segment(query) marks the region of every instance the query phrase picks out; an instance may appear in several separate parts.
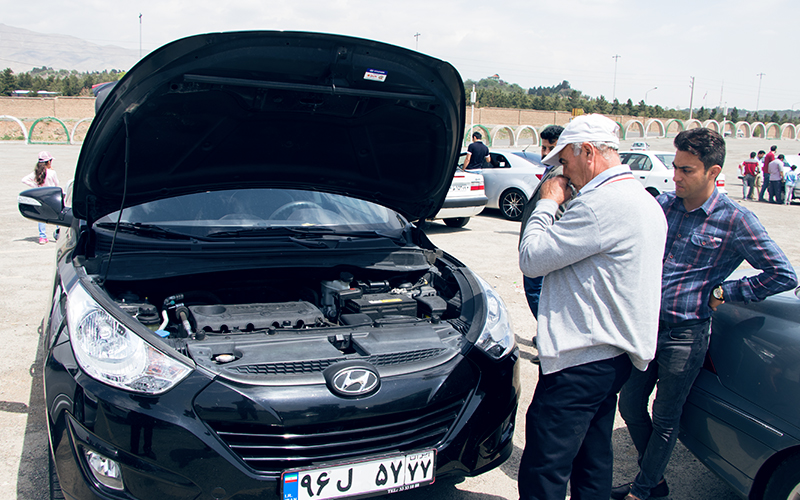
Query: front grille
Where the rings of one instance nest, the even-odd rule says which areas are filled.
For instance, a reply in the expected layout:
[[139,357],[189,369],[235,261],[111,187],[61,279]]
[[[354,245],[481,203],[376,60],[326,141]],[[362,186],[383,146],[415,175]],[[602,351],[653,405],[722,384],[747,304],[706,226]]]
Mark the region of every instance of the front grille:
[[403,452],[435,447],[444,437],[455,421],[464,403],[464,398],[427,406],[423,409],[361,419],[301,426],[287,427],[247,423],[206,420],[208,424],[236,455],[256,471],[267,473],[276,473],[289,468],[306,467],[318,462],[340,461],[368,455]]
[[304,374],[321,372],[335,363],[354,360],[363,361],[377,367],[403,364],[415,362],[436,357],[444,353],[448,349],[442,348],[427,349],[397,353],[374,355],[361,358],[350,358],[344,357],[310,361],[283,362],[252,364],[226,367],[226,370],[240,374],[259,375],[273,375]]

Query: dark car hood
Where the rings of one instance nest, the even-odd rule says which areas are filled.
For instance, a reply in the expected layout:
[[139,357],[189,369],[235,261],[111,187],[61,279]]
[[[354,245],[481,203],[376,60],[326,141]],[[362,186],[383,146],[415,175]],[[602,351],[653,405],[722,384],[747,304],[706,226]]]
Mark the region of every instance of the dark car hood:
[[434,216],[445,199],[463,139],[465,100],[462,80],[453,65],[410,50],[367,40],[327,34],[292,32],[234,32],[199,35],[175,41],[151,53],[130,70],[115,86],[102,89],[95,118],[84,141],[76,169],[73,210],[78,217],[92,221],[117,209],[177,195],[210,190],[255,187],[286,187],[332,192],[370,200],[393,209],[412,220]]

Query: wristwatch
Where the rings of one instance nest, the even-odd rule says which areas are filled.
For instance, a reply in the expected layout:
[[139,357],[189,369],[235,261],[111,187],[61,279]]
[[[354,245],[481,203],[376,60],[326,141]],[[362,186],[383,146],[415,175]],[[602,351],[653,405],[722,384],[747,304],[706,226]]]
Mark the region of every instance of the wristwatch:
[[721,286],[717,286],[717,287],[713,289],[712,294],[715,299],[722,301],[724,301],[723,296],[723,290]]

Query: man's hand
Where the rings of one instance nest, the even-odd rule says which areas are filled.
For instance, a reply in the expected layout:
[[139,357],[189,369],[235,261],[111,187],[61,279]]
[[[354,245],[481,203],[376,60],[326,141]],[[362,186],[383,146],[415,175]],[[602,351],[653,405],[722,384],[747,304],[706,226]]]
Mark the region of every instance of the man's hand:
[[724,301],[722,300],[716,299],[713,295],[711,296],[710,296],[708,304],[710,308],[714,311],[716,311],[718,306],[724,303]]
[[540,189],[540,199],[550,199],[556,201],[559,205],[563,204],[566,200],[570,199],[572,195],[572,190],[569,184],[569,179],[562,175],[560,175],[547,180],[543,183]]

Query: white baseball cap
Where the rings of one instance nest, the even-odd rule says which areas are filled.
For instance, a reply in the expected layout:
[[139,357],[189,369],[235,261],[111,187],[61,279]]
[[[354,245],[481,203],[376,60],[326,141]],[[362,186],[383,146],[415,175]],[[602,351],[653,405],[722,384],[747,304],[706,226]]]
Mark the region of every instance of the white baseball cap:
[[46,162],[54,159],[50,154],[49,152],[45,151],[41,151],[38,158],[38,162]]
[[558,165],[561,151],[569,144],[589,142],[600,142],[611,143],[619,147],[619,125],[610,119],[600,114],[589,114],[576,117],[570,121],[559,136],[556,147],[541,162],[546,165]]

